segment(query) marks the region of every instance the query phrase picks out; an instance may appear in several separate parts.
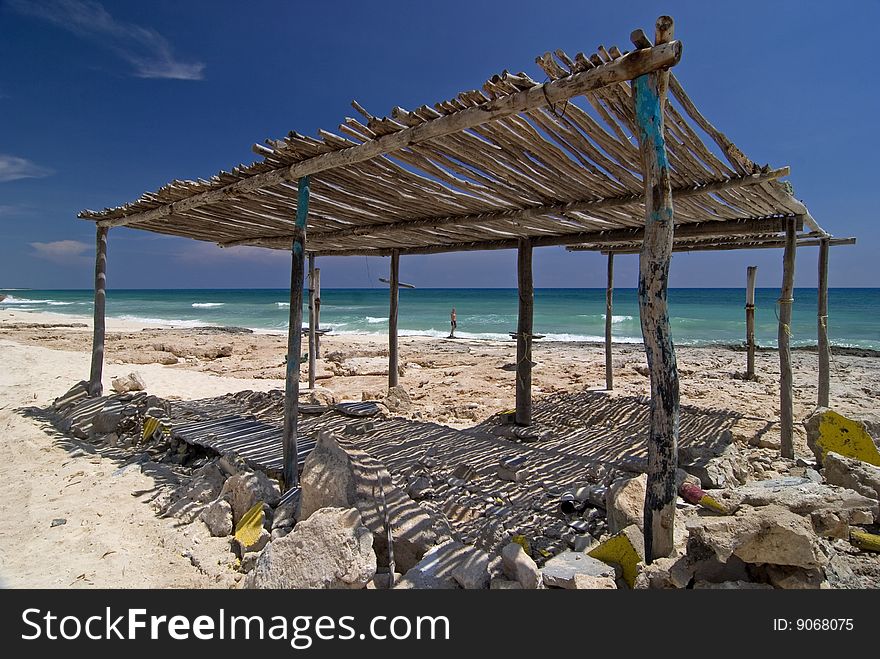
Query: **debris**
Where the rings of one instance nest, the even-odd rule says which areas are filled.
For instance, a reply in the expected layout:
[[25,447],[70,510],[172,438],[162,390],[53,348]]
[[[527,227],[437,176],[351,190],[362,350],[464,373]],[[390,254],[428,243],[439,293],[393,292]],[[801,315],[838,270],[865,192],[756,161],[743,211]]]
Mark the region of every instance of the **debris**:
[[643,529],[644,507],[646,493],[647,475],[643,474],[639,477],[619,480],[611,484],[606,494],[606,506],[609,531],[613,534],[632,524],[636,525],[639,529]]
[[528,556],[520,544],[513,542],[504,547],[501,554],[502,560],[502,569],[507,577],[516,581],[525,589],[535,589],[539,587],[541,582],[541,574],[534,560]]
[[114,391],[121,394],[126,392],[141,391],[145,390],[146,386],[139,373],[133,372],[127,375],[114,378],[111,381],[111,385]]
[[434,495],[433,485],[431,479],[425,476],[419,476],[410,483],[407,489],[407,493],[413,500],[419,500],[431,497]]
[[206,525],[211,535],[215,537],[224,537],[232,534],[233,530],[233,512],[230,503],[224,499],[218,499],[209,505],[200,513],[199,517]]
[[864,422],[850,419],[828,408],[819,407],[804,423],[807,433],[807,444],[813,452],[819,465],[823,463],[826,454],[831,451],[843,456],[860,460],[876,466],[880,466],[880,454]]
[[880,535],[870,533],[856,530],[851,531],[850,539],[853,545],[865,551],[880,552]]
[[260,471],[247,471],[230,476],[225,482],[220,493],[220,498],[225,498],[230,502],[233,513],[233,521],[237,526],[242,517],[259,502],[264,502],[270,506],[274,506],[278,504],[281,495],[278,483]]
[[580,552],[566,551],[548,560],[545,564],[542,571],[543,581],[545,586],[570,589],[576,588],[575,581],[576,576],[585,576],[597,578],[610,578],[613,583],[615,575],[615,569],[601,560]]
[[374,429],[374,423],[371,421],[362,421],[349,424],[345,426],[344,431],[345,435],[364,435]]
[[50,524],[50,528],[53,528],[58,526],[65,525],[68,521],[64,518],[56,518],[52,520]]
[[347,416],[356,417],[367,417],[374,416],[379,413],[379,408],[377,404],[373,402],[344,402],[335,404],[334,409]]
[[476,469],[470,465],[464,463],[458,465],[452,472],[452,477],[466,481],[471,480],[476,477],[477,473]]
[[239,549],[239,554],[243,557],[247,552],[261,551],[270,540],[270,535],[265,526],[266,521],[264,508],[262,502],[258,502],[245,513],[235,527],[234,539]]
[[727,509],[711,496],[698,487],[691,483],[683,483],[680,487],[678,493],[685,501],[692,504],[699,505],[709,510],[723,514],[728,514]]
[[622,577],[630,588],[634,588],[639,569],[639,564],[644,561],[644,541],[642,532],[636,525],[630,525],[603,542],[597,547],[588,552],[588,555],[610,565],[620,566]]
[[678,453],[678,465],[682,470],[699,479],[701,487],[706,489],[734,487],[746,482],[749,470],[747,461],[736,444],[730,443],[722,448],[717,446],[712,447],[692,446],[682,447]]
[[389,388],[382,402],[391,412],[407,412],[411,410],[412,406],[412,400],[405,388],[399,385]]

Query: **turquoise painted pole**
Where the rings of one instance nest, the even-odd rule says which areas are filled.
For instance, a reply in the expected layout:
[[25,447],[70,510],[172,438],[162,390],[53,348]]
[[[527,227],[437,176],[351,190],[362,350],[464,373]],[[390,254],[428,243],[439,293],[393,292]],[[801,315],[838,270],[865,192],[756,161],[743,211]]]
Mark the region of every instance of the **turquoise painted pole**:
[[306,241],[306,232],[310,187],[309,176],[298,179],[298,198],[295,230],[291,248],[292,256],[287,360],[285,390],[283,438],[283,477],[285,490],[297,487],[299,482],[298,466],[299,458],[297,439],[297,424],[301,345],[304,264]]

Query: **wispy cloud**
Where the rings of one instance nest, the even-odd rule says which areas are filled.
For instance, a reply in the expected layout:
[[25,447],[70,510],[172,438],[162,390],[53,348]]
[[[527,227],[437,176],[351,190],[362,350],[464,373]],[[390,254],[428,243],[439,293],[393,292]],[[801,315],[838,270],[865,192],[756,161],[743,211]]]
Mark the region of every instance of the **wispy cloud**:
[[54,173],[51,169],[37,165],[27,159],[6,154],[0,154],[0,182],[6,182],[29,178],[42,178],[50,175]]
[[43,20],[80,37],[97,43],[112,50],[117,55],[132,66],[134,75],[145,78],[158,78],[188,80],[201,80],[204,76],[205,63],[184,61],[177,58],[169,41],[155,30],[116,19],[98,2],[91,0],[9,0],[8,5],[18,13]]
[[225,248],[221,248],[212,243],[196,242],[174,255],[176,261],[191,264],[222,264],[239,263],[262,264],[285,262],[290,262],[290,253],[286,251],[246,246],[240,246]]
[[61,240],[50,242],[33,242],[29,244],[34,249],[34,256],[57,263],[64,264],[78,264],[82,262],[90,260],[87,254],[93,248],[89,244],[78,241],[70,240]]

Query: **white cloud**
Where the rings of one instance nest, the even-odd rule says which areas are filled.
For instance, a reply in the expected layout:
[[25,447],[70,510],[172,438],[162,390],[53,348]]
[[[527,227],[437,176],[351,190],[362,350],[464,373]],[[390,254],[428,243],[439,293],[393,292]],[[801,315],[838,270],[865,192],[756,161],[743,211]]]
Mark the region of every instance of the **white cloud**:
[[214,264],[233,263],[242,263],[265,264],[283,262],[290,262],[290,252],[285,250],[279,250],[248,246],[239,246],[222,248],[212,243],[197,241],[174,255],[175,260],[185,263]]
[[155,30],[115,19],[100,3],[92,0],[9,0],[8,5],[18,13],[46,21],[69,32],[108,48],[132,66],[135,77],[189,80],[201,80],[204,76],[204,62],[188,62],[177,59],[169,41]]
[[6,154],[0,154],[0,182],[6,182],[29,178],[40,178],[48,176],[52,174],[52,170],[38,165],[24,158],[19,157]]
[[78,263],[90,260],[87,253],[92,249],[91,245],[79,241],[69,240],[62,240],[51,242],[33,242],[29,244],[34,250],[36,256],[56,263],[67,264]]

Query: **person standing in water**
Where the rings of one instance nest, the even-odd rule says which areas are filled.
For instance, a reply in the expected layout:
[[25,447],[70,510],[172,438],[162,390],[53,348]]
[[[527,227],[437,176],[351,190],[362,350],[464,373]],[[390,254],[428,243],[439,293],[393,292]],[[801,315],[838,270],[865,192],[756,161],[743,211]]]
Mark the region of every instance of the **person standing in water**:
[[454,338],[454,333],[457,326],[457,318],[454,306],[451,311],[450,317],[451,327],[450,334],[448,338]]

